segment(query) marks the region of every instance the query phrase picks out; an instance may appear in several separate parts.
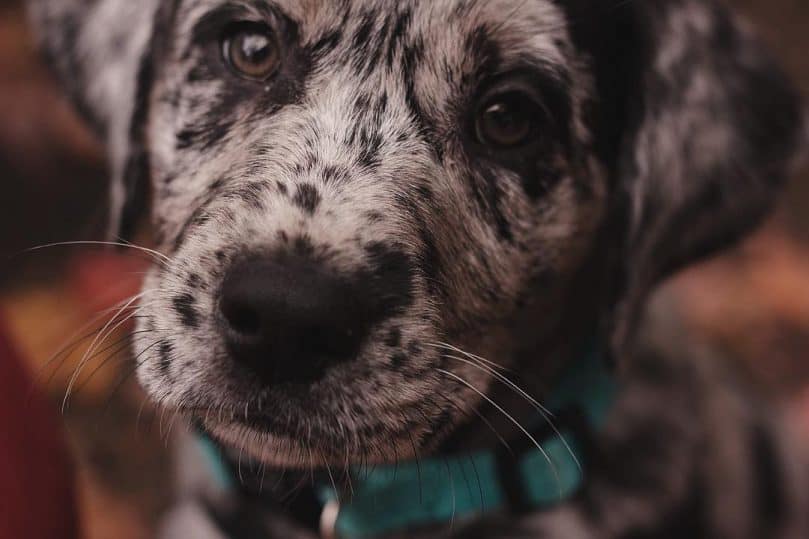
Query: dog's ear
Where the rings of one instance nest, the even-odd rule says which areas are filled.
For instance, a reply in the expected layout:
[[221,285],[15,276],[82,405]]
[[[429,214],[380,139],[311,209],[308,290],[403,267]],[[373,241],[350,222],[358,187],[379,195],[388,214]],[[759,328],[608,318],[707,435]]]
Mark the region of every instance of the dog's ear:
[[614,214],[621,217],[612,223],[608,232],[622,244],[614,250],[618,296],[612,299],[615,344],[622,347],[629,339],[651,289],[675,271],[730,244],[752,229],[769,209],[802,142],[804,121],[800,99],[783,73],[742,23],[711,0],[647,0],[626,2],[619,0],[569,0],[569,6],[581,4],[569,14],[572,32],[579,46],[591,54],[600,101],[596,118],[596,147],[611,169]]
[[154,34],[155,13],[161,1],[155,0],[28,0],[30,19],[45,55],[81,113],[106,143],[111,175],[109,233],[111,237],[128,238],[147,203],[149,165],[144,126],[148,112],[149,95],[154,72],[151,44]]

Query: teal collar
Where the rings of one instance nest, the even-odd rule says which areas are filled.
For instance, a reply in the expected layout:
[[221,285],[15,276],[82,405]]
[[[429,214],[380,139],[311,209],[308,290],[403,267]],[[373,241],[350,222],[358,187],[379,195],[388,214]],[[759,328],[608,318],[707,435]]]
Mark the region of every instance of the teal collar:
[[[323,486],[318,492],[323,508],[320,525],[322,536],[343,539],[372,539],[391,532],[417,527],[445,523],[449,524],[482,514],[500,510],[535,510],[550,507],[575,495],[585,481],[591,435],[601,429],[617,392],[617,386],[608,366],[598,354],[590,352],[564,372],[546,402],[553,428],[542,415],[537,422],[538,428],[525,437],[527,443],[521,448],[511,448],[513,452],[487,451],[417,460],[392,466],[379,466],[355,473],[352,479],[353,491],[349,499],[342,499],[333,486]],[[217,452],[208,447],[206,451],[214,459],[215,471],[225,482],[228,478]]]

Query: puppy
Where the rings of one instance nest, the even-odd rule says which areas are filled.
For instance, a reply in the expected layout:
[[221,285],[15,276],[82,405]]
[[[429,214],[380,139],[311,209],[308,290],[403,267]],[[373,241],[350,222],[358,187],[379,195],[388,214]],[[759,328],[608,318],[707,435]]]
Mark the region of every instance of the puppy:
[[[418,518],[374,532],[325,529],[346,536],[578,538],[711,537],[726,539],[808,537],[805,472],[776,428],[702,353],[684,353],[639,337],[638,323],[651,290],[673,272],[737,240],[764,216],[802,142],[802,107],[789,82],[744,26],[711,0],[140,0],[31,0],[32,16],[46,52],[82,112],[108,144],[112,179],[110,228],[126,239],[142,215],[149,214],[162,256],[146,278],[134,348],[140,382],[155,401],[192,419],[228,455],[258,464],[262,474],[288,469],[288,477],[327,477],[343,505],[323,503],[326,521],[368,486],[356,471],[425,462],[421,482],[442,481],[426,461],[478,454],[525,442],[548,458],[559,488],[557,502],[519,504],[509,474],[531,486],[540,479],[496,462],[503,503],[441,519]],[[616,383],[601,420],[588,413],[584,433],[540,407],[573,378],[572,402],[587,410],[597,388],[575,374],[594,370],[582,357],[595,357]],[[219,521],[245,525],[256,504],[267,536],[308,538],[314,533],[275,503],[251,496]],[[579,479],[567,484],[558,461],[573,455]],[[379,511],[419,514],[413,497]],[[554,453],[546,442],[563,442],[568,451]],[[451,496],[437,486],[437,503]]]

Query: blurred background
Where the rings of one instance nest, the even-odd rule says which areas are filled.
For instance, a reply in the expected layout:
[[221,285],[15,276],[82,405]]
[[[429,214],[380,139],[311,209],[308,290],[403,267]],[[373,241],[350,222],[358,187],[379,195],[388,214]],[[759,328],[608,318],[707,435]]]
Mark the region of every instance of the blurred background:
[[[147,257],[88,246],[52,247],[29,252],[24,249],[56,242],[98,239],[106,202],[103,150],[72,112],[37,57],[18,0],[0,0],[0,231],[0,344],[5,340],[47,398],[47,407],[59,416],[72,456],[82,535],[90,539],[137,539],[150,537],[154,523],[170,497],[170,465],[165,441],[173,420],[152,409],[135,384],[126,345],[126,323],[111,333],[102,346],[85,355],[94,339],[85,337],[103,321],[94,317],[136,293],[140,276],[149,262]],[[783,408],[785,417],[809,428],[809,174],[803,172],[793,180],[775,215],[743,245],[679,276],[666,288],[684,322],[738,361],[740,371],[761,394]],[[749,17],[805,93],[809,97],[809,3],[805,0],[727,0],[733,7]],[[88,361],[77,377],[73,377],[82,358]]]

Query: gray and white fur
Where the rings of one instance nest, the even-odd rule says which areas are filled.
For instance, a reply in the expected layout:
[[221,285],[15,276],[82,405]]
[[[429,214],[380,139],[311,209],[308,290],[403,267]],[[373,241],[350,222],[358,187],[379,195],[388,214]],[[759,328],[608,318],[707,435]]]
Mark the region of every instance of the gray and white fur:
[[[519,432],[480,396],[484,394],[524,421],[535,411],[457,347],[517,373],[526,392],[540,396],[552,387],[555,373],[595,332],[603,336],[625,389],[597,443],[603,455],[582,495],[554,510],[522,516],[498,515],[452,529],[409,531],[408,537],[598,539],[655,537],[796,538],[809,536],[806,470],[767,415],[701,354],[664,349],[637,336],[640,317],[650,292],[671,273],[737,240],[766,213],[803,141],[800,97],[744,24],[710,0],[30,0],[32,20],[51,62],[87,118],[109,144],[112,234],[127,236],[142,215],[149,215],[165,263],[156,264],[146,279],[135,344],[140,382],[156,401],[200,421],[218,440],[271,467],[301,469],[406,459],[459,447],[490,446]],[[222,290],[233,271],[256,260],[338,281],[358,302],[345,316],[372,311],[349,358],[320,367],[317,376],[300,383],[296,357],[272,357],[273,373],[258,375],[235,359],[223,326]],[[474,120],[480,97],[502,85],[527,91],[542,104],[543,120],[528,151],[492,149],[475,136]],[[271,30],[280,60],[273,76],[261,81],[241,79],[223,59],[221,37],[232,25],[247,21]],[[268,383],[288,374],[296,383]]]

